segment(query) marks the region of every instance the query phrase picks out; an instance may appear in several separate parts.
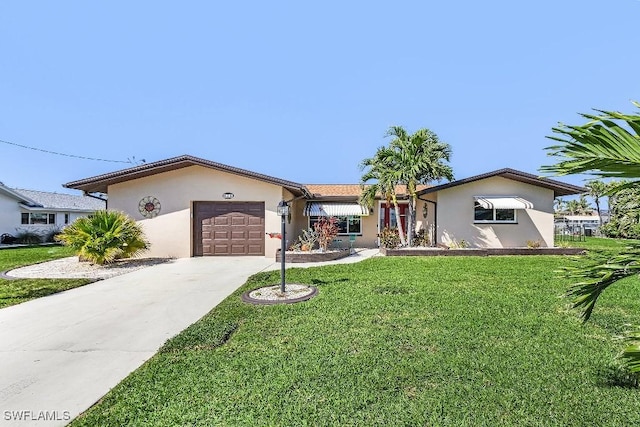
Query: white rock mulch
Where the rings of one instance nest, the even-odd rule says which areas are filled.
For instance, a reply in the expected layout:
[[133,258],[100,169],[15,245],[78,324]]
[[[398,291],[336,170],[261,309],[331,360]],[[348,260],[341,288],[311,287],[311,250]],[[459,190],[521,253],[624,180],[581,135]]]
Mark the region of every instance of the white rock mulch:
[[283,295],[280,291],[280,285],[264,287],[255,290],[249,293],[249,297],[256,300],[271,301],[280,301],[296,299],[304,297],[314,292],[313,288],[307,285],[295,284],[286,284],[285,289],[285,294]]
[[5,275],[9,277],[20,278],[84,278],[98,280],[105,279],[134,271],[154,265],[167,262],[171,260],[170,258],[147,258],[124,260],[120,260],[108,265],[103,266],[92,264],[88,262],[80,262],[77,256],[40,263],[7,271]]

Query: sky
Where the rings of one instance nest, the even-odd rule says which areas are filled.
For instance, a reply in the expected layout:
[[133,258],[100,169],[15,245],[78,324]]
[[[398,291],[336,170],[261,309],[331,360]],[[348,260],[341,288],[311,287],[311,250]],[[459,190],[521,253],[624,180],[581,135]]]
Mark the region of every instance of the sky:
[[[10,187],[76,193],[62,187],[64,183],[126,168],[143,161],[150,162],[186,154],[301,183],[358,183],[362,174],[358,164],[390,140],[384,136],[389,126],[401,125],[410,132],[427,127],[453,148],[451,162],[456,180],[506,167],[538,174],[540,166],[556,162],[543,149],[554,142],[546,138],[559,122],[578,125],[586,121],[578,115],[596,109],[637,112],[631,101],[640,99],[639,0],[437,1],[224,1],[108,1],[6,1],[0,2],[0,141],[0,180]],[[109,162],[55,155],[11,145],[6,142],[69,155],[117,161]],[[558,178],[574,184],[584,184],[585,175]]]

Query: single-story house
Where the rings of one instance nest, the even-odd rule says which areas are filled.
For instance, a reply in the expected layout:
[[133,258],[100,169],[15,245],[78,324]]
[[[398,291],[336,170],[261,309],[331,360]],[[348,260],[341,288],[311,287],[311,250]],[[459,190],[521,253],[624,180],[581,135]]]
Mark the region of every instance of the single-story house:
[[[281,220],[277,213],[277,206],[283,199],[290,204],[291,214],[286,224],[287,244],[293,243],[301,232],[323,216],[337,217],[341,239],[346,247],[377,247],[377,235],[382,228],[397,226],[396,212],[381,199],[371,208],[358,204],[360,184],[328,185],[297,183],[187,155],[168,159],[67,183],[64,187],[81,190],[86,194],[99,193],[108,195],[108,208],[122,211],[139,221],[151,243],[150,256],[184,257],[214,255],[260,255],[273,257],[281,242],[275,236],[280,232]],[[510,169],[500,170],[441,185],[421,188],[417,226],[428,231],[434,244],[448,244],[465,240],[471,247],[523,247],[530,240],[540,241],[541,246],[553,246],[553,202],[555,197],[583,193],[584,188]],[[407,198],[399,187],[400,219],[404,224],[407,208]]]
[[0,235],[7,233],[15,236],[20,230],[33,231],[44,234],[52,230],[60,229],[69,224],[79,217],[86,216],[100,209],[105,209],[107,202],[92,197],[68,194],[11,188],[0,182]]

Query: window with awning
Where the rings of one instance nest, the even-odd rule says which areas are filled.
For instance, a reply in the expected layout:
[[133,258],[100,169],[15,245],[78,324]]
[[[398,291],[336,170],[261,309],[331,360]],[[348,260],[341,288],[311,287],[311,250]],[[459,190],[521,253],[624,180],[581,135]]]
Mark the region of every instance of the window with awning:
[[308,202],[305,207],[304,212],[304,216],[321,216],[330,217],[353,216],[369,216],[369,210],[364,206],[357,203],[338,203],[316,202]]
[[516,196],[474,196],[474,223],[517,223],[517,219],[516,210],[533,209],[533,204],[524,198]]
[[513,196],[474,196],[474,199],[478,205],[485,209],[534,209],[533,203],[521,197]]

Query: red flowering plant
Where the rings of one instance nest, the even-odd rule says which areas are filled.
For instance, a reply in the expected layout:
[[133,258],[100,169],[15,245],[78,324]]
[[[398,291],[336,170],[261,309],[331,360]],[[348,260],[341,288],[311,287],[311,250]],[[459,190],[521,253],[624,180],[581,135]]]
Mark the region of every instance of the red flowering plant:
[[318,236],[318,240],[321,251],[327,251],[329,245],[338,234],[339,233],[339,229],[337,225],[337,219],[333,217],[325,218],[327,217],[321,217],[314,225],[314,229]]

